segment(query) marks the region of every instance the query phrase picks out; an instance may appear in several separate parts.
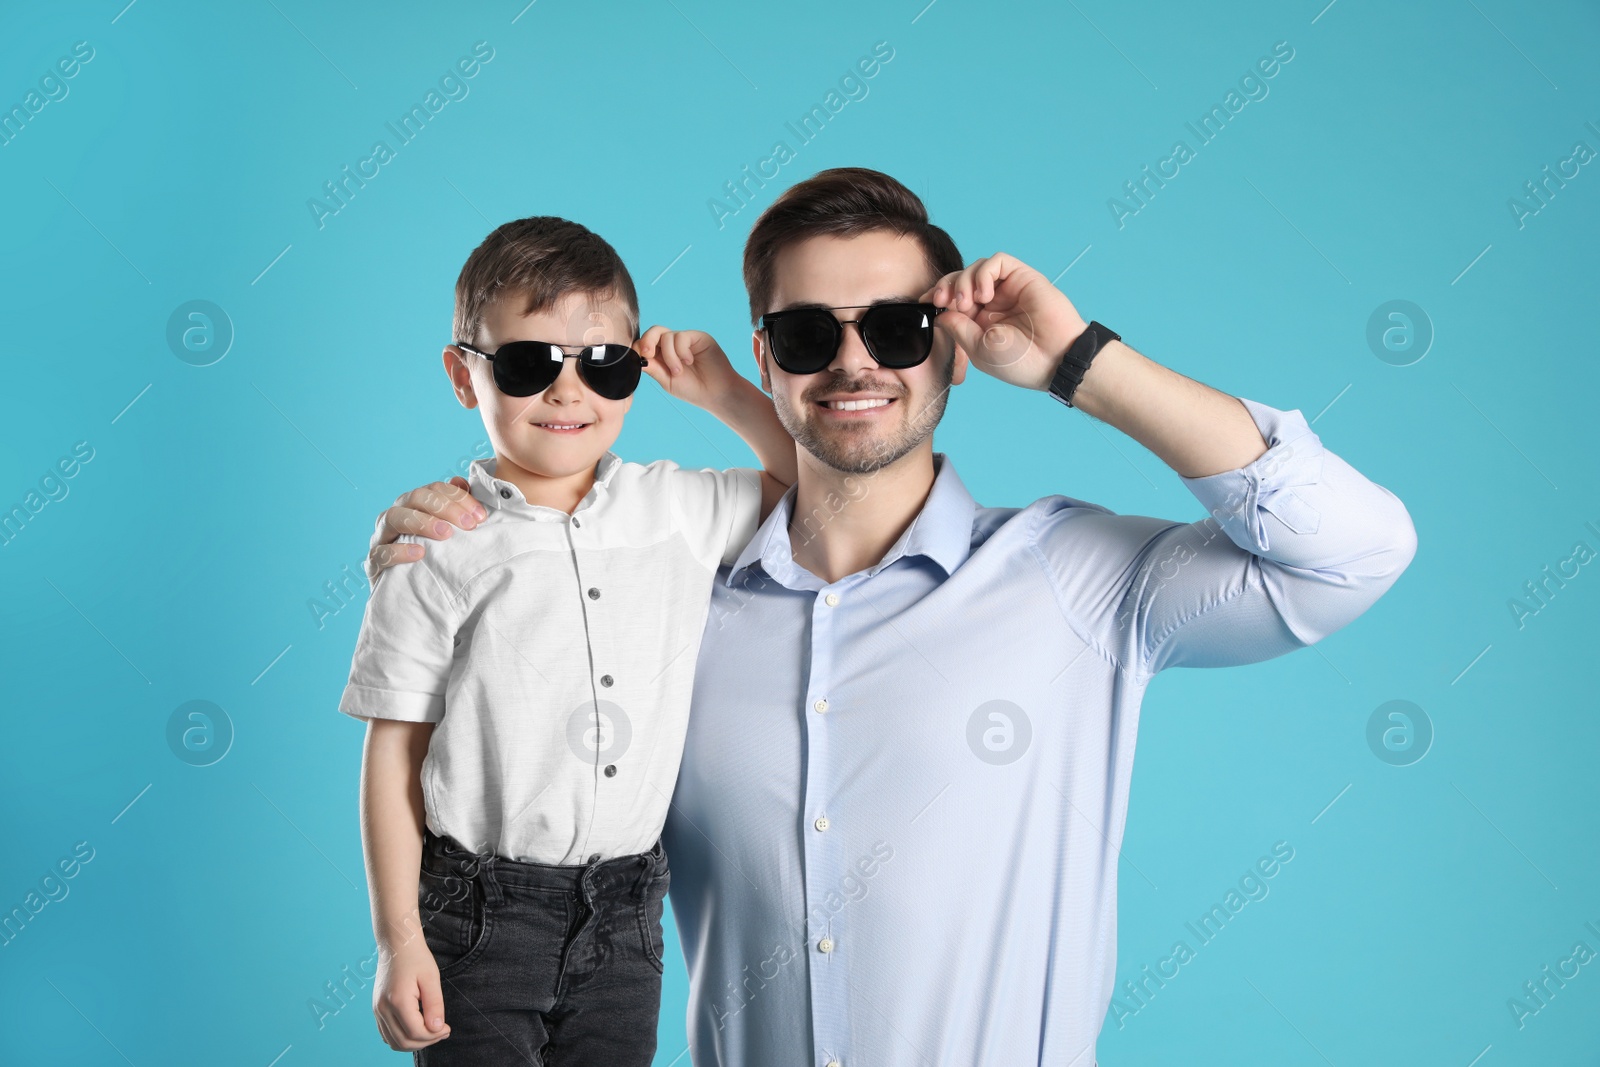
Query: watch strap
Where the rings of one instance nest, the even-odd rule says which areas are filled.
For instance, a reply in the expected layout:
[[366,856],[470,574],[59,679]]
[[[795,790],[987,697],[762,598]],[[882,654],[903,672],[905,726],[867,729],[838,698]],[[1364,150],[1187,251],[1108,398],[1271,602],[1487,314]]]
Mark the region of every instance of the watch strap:
[[1072,396],[1082,381],[1090,364],[1101,348],[1111,340],[1120,340],[1120,335],[1097,321],[1091,321],[1087,327],[1071,345],[1063,356],[1048,389],[1049,393],[1068,407],[1072,407]]

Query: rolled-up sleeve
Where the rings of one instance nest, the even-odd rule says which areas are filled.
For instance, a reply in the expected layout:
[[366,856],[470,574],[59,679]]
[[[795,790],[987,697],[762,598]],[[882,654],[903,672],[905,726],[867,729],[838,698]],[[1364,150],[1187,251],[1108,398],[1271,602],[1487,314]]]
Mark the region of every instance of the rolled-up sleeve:
[[1268,445],[1268,451],[1244,467],[1204,477],[1181,479],[1210,514],[1198,522],[1169,526],[1144,544],[1117,615],[1131,625],[1137,674],[1144,680],[1169,666],[1214,667],[1262,661],[1317,642],[1358,618],[1392,586],[1415,556],[1417,538],[1409,513],[1393,492],[1373,482],[1325,447],[1298,410],[1283,411],[1240,397]]
[[[379,575],[367,603],[348,680],[338,710],[356,718],[379,718],[418,722],[441,722],[445,711],[445,698],[453,661],[457,626],[453,608],[427,558],[392,568]],[[401,536],[402,543],[421,543],[414,535]]]

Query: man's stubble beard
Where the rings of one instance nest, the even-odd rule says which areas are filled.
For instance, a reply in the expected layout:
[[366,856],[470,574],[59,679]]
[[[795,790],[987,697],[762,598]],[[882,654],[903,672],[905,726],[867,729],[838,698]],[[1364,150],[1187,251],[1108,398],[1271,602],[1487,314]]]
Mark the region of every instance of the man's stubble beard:
[[[857,428],[842,426],[831,434],[824,433],[812,418],[798,414],[780,393],[774,393],[774,406],[780,422],[801,448],[829,468],[846,474],[868,474],[888,466],[912,451],[932,435],[944,412],[953,375],[953,358],[941,361],[943,368],[935,395],[919,409],[903,416],[899,426],[885,439],[869,436]],[[877,392],[893,395],[896,403],[907,404],[908,395],[902,386],[875,382],[869,378],[849,379],[834,375],[808,387],[801,397],[809,413],[813,396],[829,393]]]

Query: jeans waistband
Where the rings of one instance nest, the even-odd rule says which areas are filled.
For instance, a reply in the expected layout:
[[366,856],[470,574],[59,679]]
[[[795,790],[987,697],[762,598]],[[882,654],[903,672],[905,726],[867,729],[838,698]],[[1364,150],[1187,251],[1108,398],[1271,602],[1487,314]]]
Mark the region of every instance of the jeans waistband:
[[646,885],[666,868],[667,862],[663,845],[659,838],[648,852],[572,865],[546,864],[512,860],[495,854],[474,852],[449,835],[438,835],[423,827],[423,859],[433,858],[435,867],[447,868],[465,878],[482,882],[492,898],[498,898],[498,888],[502,886],[566,891],[585,898],[627,891],[642,897]]

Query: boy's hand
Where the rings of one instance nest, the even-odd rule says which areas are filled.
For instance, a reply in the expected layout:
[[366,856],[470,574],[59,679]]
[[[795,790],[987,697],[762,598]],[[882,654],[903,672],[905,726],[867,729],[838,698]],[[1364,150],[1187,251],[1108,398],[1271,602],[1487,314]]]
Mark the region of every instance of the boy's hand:
[[373,1009],[378,1029],[385,1042],[396,1051],[409,1051],[427,1047],[449,1036],[451,1031],[444,1019],[444,1008],[438,967],[430,951],[420,937],[403,945],[393,952],[380,954],[379,970],[375,980]]
[[692,330],[672,331],[661,325],[653,325],[645,332],[637,344],[637,350],[649,361],[644,371],[673,396],[712,411],[736,389],[751,386],[732,366],[723,350],[709,334]]

